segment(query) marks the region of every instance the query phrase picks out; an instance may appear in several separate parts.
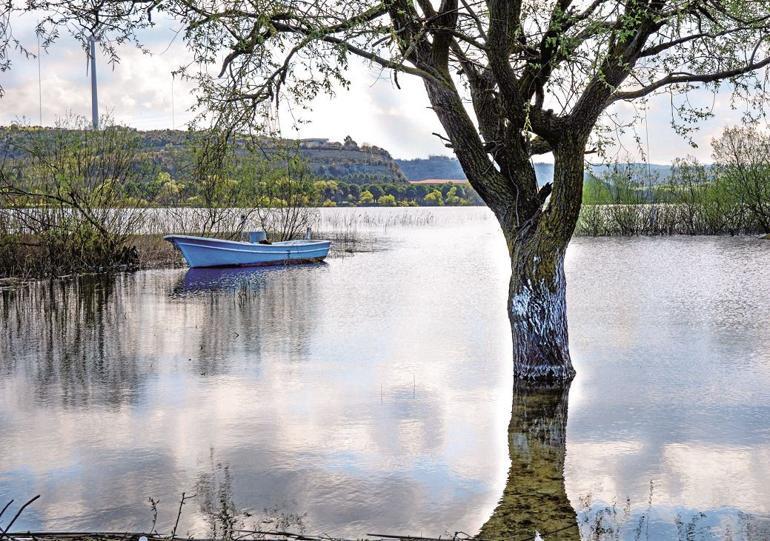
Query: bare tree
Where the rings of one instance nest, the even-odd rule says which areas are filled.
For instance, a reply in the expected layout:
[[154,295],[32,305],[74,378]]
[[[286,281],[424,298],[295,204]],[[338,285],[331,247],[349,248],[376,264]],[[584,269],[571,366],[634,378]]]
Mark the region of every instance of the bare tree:
[[[218,64],[219,70],[194,69],[186,74],[197,80],[203,108],[244,126],[254,126],[278,97],[302,102],[346,84],[349,59],[357,57],[392,72],[396,82],[402,74],[421,78],[431,104],[446,133],[441,136],[455,152],[471,184],[497,217],[507,242],[512,267],[508,308],[512,332],[514,372],[520,378],[565,380],[574,375],[568,348],[564,255],[580,212],[586,147],[592,146],[614,102],[643,100],[658,92],[671,92],[680,131],[686,136],[694,123],[709,113],[675,97],[702,86],[714,89],[727,81],[733,96],[754,101],[750,111],[761,111],[766,95],[765,69],[770,63],[768,40],[770,4],[764,0],[335,0],[320,2],[315,0],[30,0],[22,9],[43,9],[49,15],[40,25],[49,34],[76,19],[79,28],[104,27],[102,47],[114,51],[114,43],[136,38],[136,30],[149,25],[155,12],[162,12],[183,24],[185,38],[198,64]],[[553,183],[539,188],[531,160],[532,155],[553,152],[555,166]]]

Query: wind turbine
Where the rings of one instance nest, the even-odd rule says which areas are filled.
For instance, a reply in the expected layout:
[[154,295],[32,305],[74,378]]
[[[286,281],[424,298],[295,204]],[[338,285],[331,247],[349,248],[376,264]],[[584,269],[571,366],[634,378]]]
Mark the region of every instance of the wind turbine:
[[91,77],[91,99],[92,121],[93,129],[98,131],[99,127],[98,100],[96,66],[96,43],[97,39],[93,32],[89,38],[89,47],[90,51],[89,54]]
[[37,39],[37,57],[38,79],[38,87],[39,109],[39,124],[42,128],[43,125],[42,106],[42,87],[41,64],[40,41],[40,34],[36,31]]

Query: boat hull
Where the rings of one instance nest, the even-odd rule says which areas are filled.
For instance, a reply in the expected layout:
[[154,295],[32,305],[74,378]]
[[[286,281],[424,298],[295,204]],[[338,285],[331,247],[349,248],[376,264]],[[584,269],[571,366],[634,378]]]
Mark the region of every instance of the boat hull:
[[327,257],[331,242],[318,240],[277,242],[272,244],[262,244],[232,241],[211,238],[175,235],[164,237],[167,241],[171,242],[179,249],[190,268],[223,267],[236,267],[293,264],[297,264],[321,261]]

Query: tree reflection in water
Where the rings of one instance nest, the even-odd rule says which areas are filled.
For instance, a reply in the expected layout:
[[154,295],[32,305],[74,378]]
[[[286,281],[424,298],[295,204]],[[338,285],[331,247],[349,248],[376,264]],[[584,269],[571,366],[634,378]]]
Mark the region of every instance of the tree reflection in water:
[[82,408],[107,405],[115,408],[147,400],[142,389],[164,371],[173,370],[180,362],[188,374],[204,376],[227,375],[245,359],[253,366],[277,351],[292,359],[305,358],[317,308],[317,282],[304,266],[263,269],[195,269],[182,274],[174,272],[82,276],[67,280],[40,281],[0,291],[0,377],[22,381],[27,395],[38,403],[49,407]]
[[0,328],[4,336],[0,343],[0,375],[9,376],[20,371],[28,374],[35,399],[46,405],[59,400],[64,407],[82,407],[97,403],[114,407],[136,401],[136,390],[146,378],[147,374],[138,361],[132,342],[122,297],[129,281],[128,275],[96,275],[67,280],[40,281],[17,288],[0,291]]
[[646,540],[671,539],[701,541],[716,539],[732,539],[750,541],[770,539],[770,520],[734,509],[724,508],[704,512],[684,507],[668,507],[655,503],[655,484],[650,480],[648,501],[631,502],[628,498],[619,503],[609,504],[594,500],[590,493],[580,496],[580,508],[577,515],[567,496],[564,475],[569,386],[534,386],[516,382],[513,389],[512,413],[508,429],[511,466],[501,500],[478,534],[478,539],[486,541],[563,540]]
[[482,526],[478,538],[486,540],[514,540],[534,538],[538,532],[547,540],[580,540],[575,512],[570,503],[565,490],[564,471],[569,384],[552,386],[532,385],[516,381],[514,385],[511,420],[508,428],[511,465],[501,500],[486,523]]

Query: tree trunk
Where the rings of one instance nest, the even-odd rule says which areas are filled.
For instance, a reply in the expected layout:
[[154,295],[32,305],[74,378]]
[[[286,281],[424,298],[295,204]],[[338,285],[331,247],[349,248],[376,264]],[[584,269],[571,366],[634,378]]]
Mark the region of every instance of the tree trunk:
[[[483,145],[459,95],[451,82],[441,85],[426,81],[425,85],[433,108],[450,138],[452,146],[469,181],[496,216],[505,234],[511,260],[512,273],[509,292],[508,312],[512,329],[514,376],[519,379],[544,382],[567,381],[574,377],[568,346],[566,303],[566,282],[564,274],[564,254],[575,227],[581,206],[585,145],[593,122],[582,122],[575,126],[564,126],[563,135],[556,138],[552,147],[555,160],[553,188],[548,201],[545,190],[538,187],[527,138],[509,127],[503,130],[500,138]],[[493,129],[487,126],[491,138]]]
[[512,332],[514,377],[523,380],[552,381],[568,381],[575,375],[569,352],[566,299],[566,280],[564,270],[564,256],[567,244],[550,240],[536,232],[518,239],[511,254],[511,275],[509,291],[508,312]]
[[582,191],[584,139],[576,139],[554,151],[555,160],[553,190],[548,201],[520,226],[504,228],[508,241],[511,264],[508,310],[512,333],[514,376],[522,380],[549,382],[571,380],[575,375],[569,351],[564,257],[580,212]]

